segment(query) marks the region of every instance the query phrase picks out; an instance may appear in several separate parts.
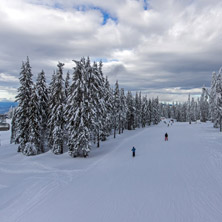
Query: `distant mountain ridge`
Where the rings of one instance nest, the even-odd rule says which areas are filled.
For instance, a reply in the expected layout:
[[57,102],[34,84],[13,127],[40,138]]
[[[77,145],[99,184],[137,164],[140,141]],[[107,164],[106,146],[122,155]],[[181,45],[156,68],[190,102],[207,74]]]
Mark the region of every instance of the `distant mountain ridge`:
[[8,112],[11,107],[15,107],[19,104],[16,102],[0,102],[0,114],[3,114]]

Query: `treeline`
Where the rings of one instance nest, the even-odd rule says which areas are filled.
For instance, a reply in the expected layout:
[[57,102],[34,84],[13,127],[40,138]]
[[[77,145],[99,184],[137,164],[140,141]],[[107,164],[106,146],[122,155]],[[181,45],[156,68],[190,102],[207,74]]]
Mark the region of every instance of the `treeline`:
[[202,92],[200,97],[195,101],[193,97],[191,100],[189,95],[188,101],[184,103],[173,103],[172,105],[166,104],[160,104],[160,112],[161,116],[168,118],[173,118],[180,122],[190,122],[200,120],[201,122],[212,121],[214,128],[220,128],[220,131],[222,131],[222,69],[220,69],[218,73],[214,72],[213,71],[211,85],[209,90],[203,87]]
[[125,129],[131,130],[153,124],[158,124],[160,120],[160,107],[158,98],[150,99],[138,93],[133,96],[131,90],[125,94],[124,89],[119,87],[118,80],[113,88],[110,85],[107,77],[104,77],[102,69],[102,62],[91,64],[90,59],[83,58],[79,61],[74,61],[74,72],[70,81],[70,73],[68,72],[64,81],[63,68],[64,64],[59,62],[48,87],[44,71],[40,72],[35,83],[33,81],[33,76],[28,57],[27,61],[22,63],[20,75],[20,85],[16,99],[18,106],[13,116],[12,123],[11,142],[19,144],[18,151],[26,155],[36,155],[42,153],[51,149],[54,154],[63,154],[65,146],[68,146],[68,153],[73,157],[82,156],[86,157],[90,151],[92,143],[96,143],[98,148],[100,145],[100,141],[105,141],[112,133],[115,139],[117,133],[119,134],[123,133]]
[[[206,122],[207,119],[206,116],[208,117],[209,113],[209,108],[208,101],[204,99],[206,97],[202,96],[201,95],[201,99],[199,98],[198,97],[196,101],[194,98],[190,99],[190,94],[187,101],[183,103],[164,104],[160,104],[160,110],[161,116],[165,117],[166,118],[170,118],[174,119],[179,122],[194,122],[198,120],[203,121],[201,122]],[[206,109],[201,109],[201,108],[206,105]]]

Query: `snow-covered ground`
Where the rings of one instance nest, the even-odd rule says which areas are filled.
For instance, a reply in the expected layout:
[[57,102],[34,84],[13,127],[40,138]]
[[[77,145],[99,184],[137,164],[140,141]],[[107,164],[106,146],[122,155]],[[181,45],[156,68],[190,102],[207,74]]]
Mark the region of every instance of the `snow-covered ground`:
[[[17,145],[9,145],[9,132],[1,132],[0,161],[0,222],[75,222],[148,222],[218,222],[222,221],[222,133],[212,127],[212,123],[200,124],[176,123],[168,128],[163,122],[160,125],[134,131],[126,131],[115,140],[110,137],[108,141],[103,143],[101,149],[93,148],[88,158],[71,158],[67,153],[57,156],[49,152],[38,156],[26,157],[16,152]],[[132,145],[136,147],[136,157],[132,159],[131,152]],[[164,142],[164,135],[167,131],[169,135],[169,142]]]

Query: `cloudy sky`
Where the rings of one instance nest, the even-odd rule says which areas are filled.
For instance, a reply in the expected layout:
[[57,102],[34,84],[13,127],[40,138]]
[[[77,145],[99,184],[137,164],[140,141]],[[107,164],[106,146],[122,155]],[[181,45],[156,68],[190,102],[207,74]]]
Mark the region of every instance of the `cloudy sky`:
[[210,86],[212,71],[218,71],[222,64],[222,0],[94,0],[0,0],[0,101],[7,100],[14,100],[19,84],[18,79],[22,62],[29,56],[34,78],[42,69],[46,72],[48,82],[59,60],[65,63],[65,72],[74,66],[73,59],[79,59],[84,56],[90,56],[92,62],[102,60],[104,64],[103,71],[113,85],[117,79],[124,90],[141,91],[150,97],[159,96],[161,101],[185,101],[189,93],[193,96],[200,95],[202,85]]

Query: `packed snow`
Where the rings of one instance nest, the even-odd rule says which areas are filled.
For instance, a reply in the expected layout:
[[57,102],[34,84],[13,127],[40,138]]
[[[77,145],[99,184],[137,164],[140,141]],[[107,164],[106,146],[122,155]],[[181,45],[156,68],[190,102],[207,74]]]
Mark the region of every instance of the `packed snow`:
[[[175,123],[169,127],[162,121],[159,125],[125,132],[114,139],[110,136],[106,142],[102,142],[100,148],[94,147],[87,158],[72,158],[66,153],[59,155],[55,155],[50,151],[41,155],[27,157],[17,152],[17,145],[9,144],[10,132],[0,132],[1,143],[0,150],[0,222],[59,222],[63,221],[68,222],[76,221],[81,222],[148,222],[176,222],[181,221],[188,222],[217,222],[222,221],[222,136],[219,130],[212,127],[212,123]],[[131,148],[136,147],[136,158],[132,157]],[[164,141],[164,135],[167,131],[170,141]]]

